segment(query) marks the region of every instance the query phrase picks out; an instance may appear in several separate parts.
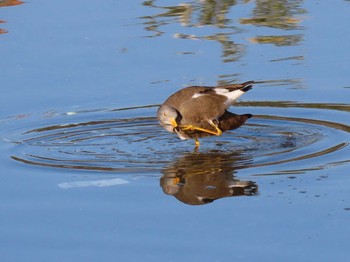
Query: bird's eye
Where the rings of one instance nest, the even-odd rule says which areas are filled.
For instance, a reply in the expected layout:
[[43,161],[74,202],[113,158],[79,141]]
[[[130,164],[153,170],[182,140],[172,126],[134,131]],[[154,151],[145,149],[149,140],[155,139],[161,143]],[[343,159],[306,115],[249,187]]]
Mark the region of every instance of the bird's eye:
[[167,115],[164,111],[163,115],[166,117]]

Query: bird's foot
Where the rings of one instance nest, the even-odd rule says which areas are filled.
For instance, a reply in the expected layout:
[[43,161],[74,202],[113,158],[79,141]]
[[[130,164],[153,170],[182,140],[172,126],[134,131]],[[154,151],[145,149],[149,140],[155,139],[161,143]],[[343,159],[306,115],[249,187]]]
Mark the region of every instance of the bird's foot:
[[210,125],[214,127],[216,131],[214,131],[210,130],[195,126],[191,125],[183,125],[179,126],[180,129],[184,131],[199,131],[207,133],[218,136],[222,135],[222,131],[211,121],[209,121]]
[[179,128],[184,131],[190,131],[197,130],[197,128],[195,126],[191,125],[180,125]]

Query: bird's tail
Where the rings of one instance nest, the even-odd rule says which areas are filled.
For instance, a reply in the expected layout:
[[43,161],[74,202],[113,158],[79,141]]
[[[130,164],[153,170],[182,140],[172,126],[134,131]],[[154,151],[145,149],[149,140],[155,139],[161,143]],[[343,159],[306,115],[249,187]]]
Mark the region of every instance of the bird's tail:
[[253,81],[249,81],[239,84],[232,84],[228,85],[220,86],[220,88],[225,88],[231,91],[240,90],[244,92],[246,92],[250,90],[255,82]]
[[219,119],[219,126],[218,126],[223,132],[228,130],[232,130],[237,128],[244,124],[248,119],[252,117],[252,115],[250,114],[246,114],[240,115],[232,113],[228,111],[226,111]]
[[252,89],[252,84],[255,82],[253,81],[249,81],[241,84],[235,84],[223,86],[216,88],[216,93],[227,97],[227,99],[226,103],[228,106],[233,104],[237,99],[249,90]]

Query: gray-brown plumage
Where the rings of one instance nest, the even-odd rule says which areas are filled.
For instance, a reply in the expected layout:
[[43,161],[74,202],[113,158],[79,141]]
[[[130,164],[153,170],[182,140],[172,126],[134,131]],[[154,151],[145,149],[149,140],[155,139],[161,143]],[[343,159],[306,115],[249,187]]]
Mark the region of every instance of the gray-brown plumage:
[[182,139],[189,139],[191,138],[196,140],[196,146],[199,146],[198,138],[212,135],[220,136],[223,132],[237,128],[246,122],[252,115],[250,114],[237,115],[227,111],[227,108],[233,104],[239,97],[252,88],[253,81],[249,81],[241,84],[237,84],[215,87],[193,86],[182,89],[171,95],[160,107],[157,113],[157,117],[161,125],[168,131],[176,134]]

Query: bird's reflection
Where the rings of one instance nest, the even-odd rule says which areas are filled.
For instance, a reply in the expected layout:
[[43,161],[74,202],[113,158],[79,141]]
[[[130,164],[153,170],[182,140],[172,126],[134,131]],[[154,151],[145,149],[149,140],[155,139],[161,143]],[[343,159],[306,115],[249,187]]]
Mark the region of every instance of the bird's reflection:
[[160,180],[160,184],[165,194],[172,195],[180,201],[190,205],[200,205],[210,203],[219,198],[237,196],[249,196],[257,194],[258,188],[257,183],[250,181],[243,181],[234,177],[235,171],[242,168],[251,161],[249,158],[243,156],[238,153],[227,153],[214,151],[216,152],[196,153],[187,153],[162,171],[164,175]]

